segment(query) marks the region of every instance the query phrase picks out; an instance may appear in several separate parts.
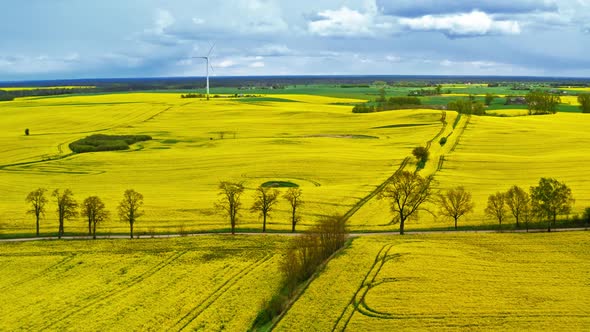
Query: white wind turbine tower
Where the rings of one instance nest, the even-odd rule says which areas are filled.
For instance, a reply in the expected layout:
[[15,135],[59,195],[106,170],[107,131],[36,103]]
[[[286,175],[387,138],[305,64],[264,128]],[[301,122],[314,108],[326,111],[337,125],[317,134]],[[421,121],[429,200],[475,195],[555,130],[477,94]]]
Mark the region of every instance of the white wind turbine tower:
[[213,44],[210,49],[207,55],[207,56],[194,57],[192,58],[205,59],[206,61],[206,99],[209,100],[210,91],[209,76],[209,68],[213,69],[209,61],[211,54],[215,46],[215,44]]

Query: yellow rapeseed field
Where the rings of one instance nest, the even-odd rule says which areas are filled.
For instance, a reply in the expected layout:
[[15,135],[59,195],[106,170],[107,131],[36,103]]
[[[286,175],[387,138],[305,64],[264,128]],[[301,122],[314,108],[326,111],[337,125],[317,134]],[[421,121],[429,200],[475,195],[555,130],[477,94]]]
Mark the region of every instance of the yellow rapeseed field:
[[246,330],[256,316],[262,303],[272,297],[280,285],[278,267],[287,239],[274,236],[257,237],[241,236],[200,236],[196,237],[159,239],[78,241],[43,241],[23,243],[0,243],[0,307],[2,315],[0,330],[6,331],[25,330],[78,331],[125,331],[166,330],[235,331]]
[[590,329],[590,288],[587,281],[590,270],[590,234],[586,232],[566,233],[512,234],[462,234],[416,235],[400,237],[380,236],[356,239],[344,253],[331,261],[319,277],[313,282],[280,322],[276,331],[414,331],[469,330],[538,331],[542,330],[563,331],[585,331]]
[[[181,99],[179,94],[157,93],[133,93],[45,98],[26,98],[0,104],[0,234],[31,233],[34,229],[34,217],[25,214],[27,207],[24,201],[27,193],[37,188],[71,188],[78,202],[91,195],[99,195],[113,213],[125,190],[131,187],[145,196],[145,216],[137,220],[136,229],[139,233],[211,230],[229,228],[229,223],[214,209],[219,181],[243,181],[247,189],[242,198],[245,208],[237,227],[261,229],[261,222],[256,214],[246,211],[252,203],[253,189],[266,181],[278,180],[291,181],[301,186],[304,200],[300,230],[325,215],[345,212],[393,173],[416,146],[423,145],[441,130],[440,110],[408,110],[367,114],[352,114],[350,105],[341,105],[359,100],[303,95],[274,95],[270,98],[213,99],[208,102],[201,99]],[[137,144],[129,151],[92,153],[71,155],[67,144],[94,133],[113,134],[145,134],[153,136],[154,140]],[[287,202],[280,202],[270,221],[269,230],[285,230],[290,229]],[[40,223],[44,234],[58,231],[54,203],[50,202],[46,216]],[[119,221],[114,218],[98,228],[98,232],[125,233],[128,227]],[[84,220],[80,219],[65,223],[66,232],[84,232]],[[30,129],[30,136],[24,136],[25,127]]]

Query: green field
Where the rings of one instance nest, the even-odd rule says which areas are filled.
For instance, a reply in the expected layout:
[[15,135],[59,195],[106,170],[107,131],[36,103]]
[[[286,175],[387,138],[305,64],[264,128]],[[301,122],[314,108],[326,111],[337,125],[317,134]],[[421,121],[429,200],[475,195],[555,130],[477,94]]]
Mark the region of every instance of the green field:
[[337,257],[333,259],[319,277],[314,280],[277,326],[276,331],[427,331],[467,330],[538,331],[542,330],[561,331],[584,331],[590,329],[590,288],[588,282],[590,271],[590,234],[585,232],[550,234],[462,234],[416,235],[400,237],[377,236],[357,239]]
[[245,330],[255,318],[261,305],[275,293],[280,282],[278,266],[285,244],[285,239],[271,236],[265,237],[201,236],[186,238],[127,240],[71,241],[41,241],[25,243],[0,243],[0,310],[2,314],[0,330],[105,331],[175,330],[230,331]]

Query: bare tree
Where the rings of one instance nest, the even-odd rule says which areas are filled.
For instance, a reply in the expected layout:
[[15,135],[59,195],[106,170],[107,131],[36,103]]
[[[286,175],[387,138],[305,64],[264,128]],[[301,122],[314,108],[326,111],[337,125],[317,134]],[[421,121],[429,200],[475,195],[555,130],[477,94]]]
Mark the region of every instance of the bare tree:
[[553,178],[541,178],[538,185],[530,188],[533,211],[538,215],[549,219],[548,226],[548,231],[551,232],[551,221],[555,224],[558,215],[564,214],[568,214],[571,210],[574,201],[571,189],[565,184]]
[[[528,193],[523,189],[515,185],[509,189],[505,196],[507,205],[509,206],[510,210],[515,218],[517,227],[520,227],[520,223],[521,216],[530,212],[530,197]],[[528,228],[528,221],[527,223],[527,230]]]
[[458,186],[460,187],[453,188],[449,190],[444,194],[439,195],[440,214],[446,217],[452,218],[454,220],[455,230],[457,230],[457,223],[459,218],[473,211],[474,205],[472,201],[471,193],[467,192],[463,186]]
[[507,213],[506,198],[506,194],[501,192],[497,192],[496,194],[493,194],[488,197],[488,201],[487,206],[484,212],[489,216],[496,218],[499,221],[500,230],[502,226],[502,222],[505,218]]
[[283,197],[288,201],[291,207],[291,212],[292,232],[295,232],[295,228],[297,223],[299,222],[300,218],[298,214],[298,210],[305,202],[301,199],[302,193],[301,188],[289,188]]
[[405,221],[421,209],[425,210],[421,207],[424,202],[430,201],[433,194],[431,189],[432,175],[423,179],[419,174],[407,171],[403,171],[396,174],[385,187],[379,195],[379,199],[387,199],[391,205],[391,210],[396,216],[392,222],[400,222],[400,234],[404,235],[404,229]]
[[143,195],[139,193],[132,189],[129,189],[124,192],[124,198],[120,203],[118,207],[118,213],[121,221],[128,222],[130,226],[130,238],[133,239],[133,232],[134,224],[138,218],[144,214],[140,209],[143,205]]
[[47,190],[44,188],[39,188],[29,193],[25,200],[25,201],[31,205],[31,209],[26,212],[35,215],[36,219],[36,236],[38,237],[40,233],[40,217],[45,214],[45,206],[48,200],[45,195]]
[[231,226],[231,233],[235,235],[235,227],[239,216],[239,212],[241,208],[241,204],[240,197],[244,190],[244,187],[242,183],[235,183],[226,181],[222,181],[219,185],[219,196],[221,196],[220,200],[215,204],[216,208],[224,211],[224,214],[229,218]]
[[256,189],[255,199],[253,204],[250,210],[253,212],[258,212],[263,218],[263,232],[266,232],[266,223],[267,217],[269,217],[274,205],[278,202],[278,197],[280,193],[277,189],[272,189],[265,187],[261,186]]
[[58,215],[59,223],[58,237],[60,240],[64,233],[64,221],[74,219],[78,214],[77,209],[78,205],[73,196],[73,192],[69,189],[65,189],[61,194],[59,189],[55,189],[52,195],[55,199],[58,207],[57,211]]
[[83,201],[82,210],[82,215],[86,217],[88,221],[89,235],[93,235],[93,239],[96,239],[96,228],[97,224],[102,222],[109,218],[109,212],[106,210],[105,205],[99,197],[95,196],[90,196]]

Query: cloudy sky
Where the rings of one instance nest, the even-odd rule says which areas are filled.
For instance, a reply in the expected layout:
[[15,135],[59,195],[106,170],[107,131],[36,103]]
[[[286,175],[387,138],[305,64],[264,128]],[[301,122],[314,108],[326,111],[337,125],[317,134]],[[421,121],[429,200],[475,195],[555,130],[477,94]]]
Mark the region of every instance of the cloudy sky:
[[15,80],[109,77],[203,76],[205,68],[203,61],[191,57],[206,55],[212,43],[216,45],[212,55],[214,76],[239,75],[373,74],[428,75],[513,75],[590,77],[590,0],[310,0],[285,1],[279,0],[229,0],[217,1],[183,0],[2,0],[0,16],[0,81]]

